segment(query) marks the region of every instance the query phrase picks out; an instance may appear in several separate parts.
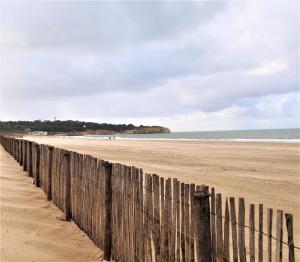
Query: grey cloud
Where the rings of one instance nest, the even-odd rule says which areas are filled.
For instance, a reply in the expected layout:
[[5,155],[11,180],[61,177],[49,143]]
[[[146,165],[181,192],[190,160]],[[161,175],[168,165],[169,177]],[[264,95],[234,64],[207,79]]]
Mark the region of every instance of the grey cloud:
[[[196,27],[200,22],[208,19],[214,14],[222,10],[225,4],[188,2],[162,2],[156,1],[134,2],[104,2],[89,1],[85,2],[26,2],[22,3],[18,2],[7,3],[5,2],[1,4],[5,11],[3,15],[3,26],[4,30],[9,30],[18,31],[28,44],[27,48],[62,48],[66,46],[67,48],[78,47],[93,49],[120,47],[120,45],[128,45],[145,41],[151,41],[167,39],[182,32],[191,27]],[[15,44],[12,40],[6,44]]]
[[[246,106],[255,111],[254,106],[248,105],[246,99],[255,105],[258,98],[268,95],[298,92],[299,85],[298,76],[299,67],[297,54],[299,44],[297,23],[299,15],[295,0],[287,4],[274,1],[271,6],[266,2],[234,2],[157,2],[39,2],[1,2],[1,7],[4,11],[1,26],[2,67],[2,98],[7,108],[12,107],[16,100],[25,105],[38,106],[42,100],[53,109],[49,114],[58,114],[63,110],[69,114],[76,111],[78,116],[99,115],[104,114],[113,116],[146,117],[164,115],[182,114],[198,110],[214,112],[235,105]],[[262,66],[278,62],[287,66],[274,73],[252,74],[247,72],[259,70]],[[286,105],[283,111],[287,115],[294,109]],[[81,111],[76,108],[87,108]]]

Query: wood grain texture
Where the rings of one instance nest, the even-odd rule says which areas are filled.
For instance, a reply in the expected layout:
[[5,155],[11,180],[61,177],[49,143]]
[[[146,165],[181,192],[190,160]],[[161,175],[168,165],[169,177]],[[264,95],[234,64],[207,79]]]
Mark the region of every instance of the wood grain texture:
[[253,204],[250,205],[249,220],[249,244],[250,258],[250,262],[255,262],[255,205]]
[[225,210],[224,227],[224,256],[225,261],[230,261],[230,239],[229,235],[230,225],[229,211],[229,207],[227,197],[226,199],[225,206]]
[[259,225],[258,242],[258,261],[261,262],[263,261],[263,204],[259,204]]
[[243,198],[239,198],[239,205],[238,222],[239,226],[238,227],[238,234],[239,252],[240,262],[246,262],[246,256],[245,237],[245,203]]
[[216,239],[217,261],[220,262],[224,261],[224,248],[223,235],[222,216],[222,196],[219,192],[217,195],[216,193]]
[[275,262],[282,262],[282,249],[283,231],[283,211],[281,210],[277,210],[276,230],[276,249]]
[[231,222],[232,242],[232,246],[233,262],[238,262],[238,250],[237,233],[237,226],[236,213],[235,202],[235,198],[231,197],[230,198],[230,208]]
[[285,213],[286,223],[288,238],[289,256],[289,262],[294,262],[295,260],[294,245],[293,228],[293,215],[287,213],[286,215]]
[[212,258],[213,262],[215,262],[217,261],[216,256],[216,251],[217,253],[216,246],[216,205],[215,194],[215,190],[212,186],[211,191],[211,229],[212,247],[212,251],[213,255]]
[[267,260],[268,262],[272,262],[272,230],[273,214],[273,209],[270,209],[270,207],[267,211],[267,229],[268,241],[268,245]]

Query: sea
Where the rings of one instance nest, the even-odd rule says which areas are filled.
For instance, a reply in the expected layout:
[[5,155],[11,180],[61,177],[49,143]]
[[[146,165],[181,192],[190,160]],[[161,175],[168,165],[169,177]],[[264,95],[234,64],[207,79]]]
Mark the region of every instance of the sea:
[[220,131],[204,131],[182,132],[161,133],[157,134],[126,134],[104,135],[95,135],[75,136],[72,138],[87,138],[94,139],[117,140],[181,140],[192,141],[196,140],[203,141],[237,141],[270,142],[300,143],[300,129],[261,129],[259,130],[242,130]]

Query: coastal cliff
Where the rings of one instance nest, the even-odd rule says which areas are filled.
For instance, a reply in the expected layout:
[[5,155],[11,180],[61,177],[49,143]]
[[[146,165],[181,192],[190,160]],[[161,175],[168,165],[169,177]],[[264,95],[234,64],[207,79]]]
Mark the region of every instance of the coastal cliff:
[[68,132],[68,135],[105,135],[124,134],[145,134],[164,133],[169,133],[171,132],[169,128],[157,126],[153,126],[155,127],[138,127],[133,129],[127,130],[125,130],[118,132],[110,130],[105,130],[101,129],[95,130],[87,130],[80,132]]
[[131,130],[128,130],[123,133],[130,134],[146,134],[163,133],[169,133],[171,132],[169,128],[157,126],[153,126],[155,127],[142,127]]

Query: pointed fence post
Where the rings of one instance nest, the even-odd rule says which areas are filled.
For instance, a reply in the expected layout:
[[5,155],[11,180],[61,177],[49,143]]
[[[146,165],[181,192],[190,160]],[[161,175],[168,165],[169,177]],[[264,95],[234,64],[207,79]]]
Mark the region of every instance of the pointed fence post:
[[28,176],[32,177],[33,175],[33,167],[32,163],[33,155],[32,157],[33,153],[32,155],[33,151],[32,153],[33,146],[33,142],[31,141],[29,141],[28,144],[28,171],[27,169],[28,173]]
[[294,215],[286,213],[288,214],[285,214],[286,222],[288,237],[289,257],[289,262],[295,262],[294,246],[293,229],[293,216]]
[[23,164],[23,162],[24,156],[23,158],[24,150],[24,140],[22,140],[24,139],[20,140],[20,166],[24,165]]
[[51,146],[49,146],[48,149],[49,156],[48,161],[47,179],[47,200],[50,201],[52,200],[52,183],[51,185],[52,181],[52,163],[53,147]]
[[210,195],[207,187],[200,187],[200,191],[196,191],[193,198],[194,204],[194,210],[195,230],[195,234],[196,254],[198,262],[211,262],[212,260],[211,234],[210,215],[210,208],[209,197]]
[[35,170],[35,176],[36,184],[35,182],[36,187],[40,187],[40,145],[38,144],[34,145],[36,146],[36,160],[35,165],[36,163]]
[[28,159],[27,161],[28,157],[28,141],[26,140],[22,141],[24,142],[24,152],[23,167],[23,171],[27,171]]
[[104,260],[109,261],[110,261],[111,257],[112,234],[111,223],[112,202],[112,186],[111,182],[112,170],[112,164],[108,162],[104,162],[105,172],[105,216],[104,241],[104,245],[103,256]]
[[70,152],[69,154],[68,152],[64,154],[64,167],[65,185],[65,199],[64,197],[65,203],[65,217],[66,221],[70,221],[71,219],[71,204],[70,191],[71,193],[70,184]]

